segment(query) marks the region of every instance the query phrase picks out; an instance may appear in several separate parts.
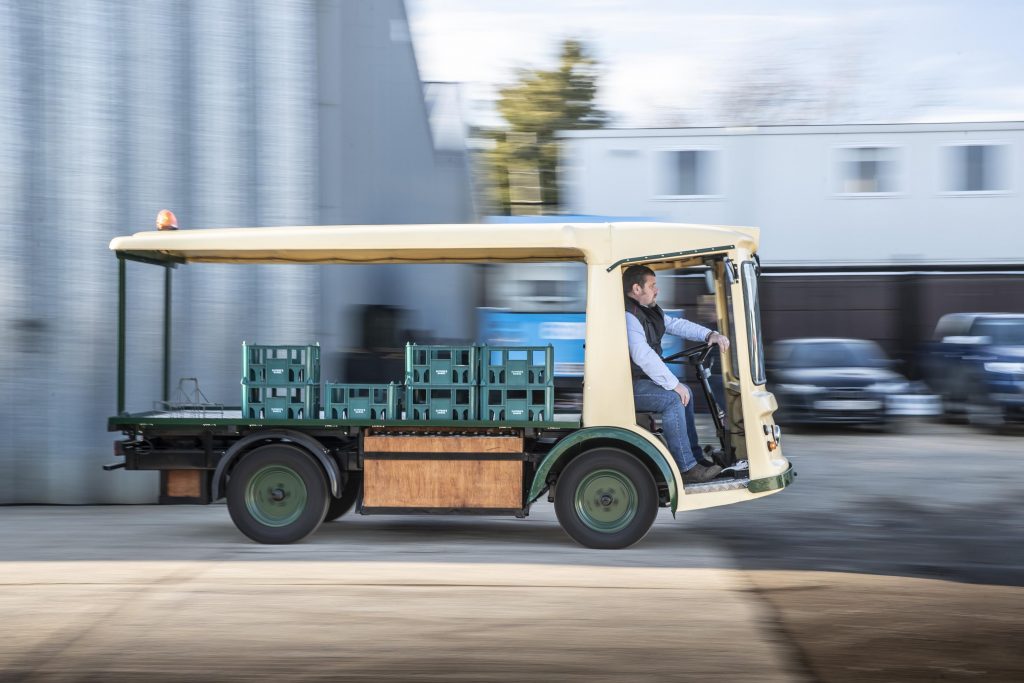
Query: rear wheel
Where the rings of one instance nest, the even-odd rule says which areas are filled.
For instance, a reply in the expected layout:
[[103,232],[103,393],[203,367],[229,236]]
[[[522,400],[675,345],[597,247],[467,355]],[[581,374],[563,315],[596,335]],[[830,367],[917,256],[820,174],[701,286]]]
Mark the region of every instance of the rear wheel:
[[942,412],[941,419],[945,422],[951,424],[965,424],[969,421],[965,398],[959,398],[951,396],[942,396]]
[[318,528],[326,514],[329,496],[326,479],[319,465],[302,449],[288,444],[273,444],[254,449],[234,468],[228,483],[227,503],[230,516],[238,529],[252,540],[267,544],[285,544],[302,540]]
[[1006,421],[1006,413],[1003,407],[991,401],[987,395],[977,393],[970,396],[965,406],[967,423],[976,428],[999,433],[1005,429]]
[[346,483],[340,498],[335,498],[331,497],[324,522],[334,521],[352,509],[361,491],[363,477],[362,472],[350,472]]
[[555,511],[561,525],[568,535],[580,544],[590,548],[617,549],[628,547],[644,537],[652,525],[657,514],[658,500],[657,487],[651,472],[634,456],[618,449],[599,449],[582,454],[572,461],[561,474],[557,482],[555,501]]

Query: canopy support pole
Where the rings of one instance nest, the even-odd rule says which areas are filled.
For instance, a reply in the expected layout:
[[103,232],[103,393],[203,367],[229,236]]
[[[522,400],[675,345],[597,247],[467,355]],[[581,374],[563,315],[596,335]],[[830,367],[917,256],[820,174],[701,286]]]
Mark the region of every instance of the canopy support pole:
[[117,362],[118,366],[117,373],[117,415],[123,415],[125,411],[125,363],[126,335],[125,329],[126,323],[126,262],[123,254],[117,253],[119,270],[118,285],[119,294],[118,299],[118,337]]
[[171,309],[172,287],[172,265],[165,265],[165,271],[164,294],[164,338],[163,361],[163,394],[162,398],[165,403],[170,401],[170,370],[171,348],[171,335],[172,313]]

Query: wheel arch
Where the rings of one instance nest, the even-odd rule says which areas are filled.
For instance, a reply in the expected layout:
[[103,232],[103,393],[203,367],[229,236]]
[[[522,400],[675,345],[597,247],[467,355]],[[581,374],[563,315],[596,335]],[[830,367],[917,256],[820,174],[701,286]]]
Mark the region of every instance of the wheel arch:
[[248,452],[258,447],[274,443],[289,443],[298,446],[309,453],[320,465],[326,474],[331,495],[336,498],[340,497],[342,476],[339,466],[322,443],[313,437],[304,433],[285,429],[276,429],[252,433],[237,441],[229,447],[218,463],[213,476],[211,489],[212,500],[218,500],[224,496],[224,483],[230,470]]
[[639,434],[620,427],[589,427],[577,431],[558,442],[540,463],[532,482],[527,502],[532,503],[547,489],[550,476],[558,473],[577,456],[586,451],[603,446],[618,448],[635,455],[651,472],[657,482],[664,482],[668,488],[670,506],[674,510],[677,504],[678,494],[674,475],[662,452]]

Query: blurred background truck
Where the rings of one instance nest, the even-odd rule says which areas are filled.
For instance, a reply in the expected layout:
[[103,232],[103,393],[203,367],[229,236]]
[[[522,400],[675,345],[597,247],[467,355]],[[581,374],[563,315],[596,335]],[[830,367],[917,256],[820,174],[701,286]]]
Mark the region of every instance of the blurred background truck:
[[922,372],[930,386],[942,396],[944,410],[948,416],[983,426],[1000,427],[1009,423],[1024,421],[1024,314],[955,313],[943,316],[937,323],[931,342],[925,345],[921,357]]

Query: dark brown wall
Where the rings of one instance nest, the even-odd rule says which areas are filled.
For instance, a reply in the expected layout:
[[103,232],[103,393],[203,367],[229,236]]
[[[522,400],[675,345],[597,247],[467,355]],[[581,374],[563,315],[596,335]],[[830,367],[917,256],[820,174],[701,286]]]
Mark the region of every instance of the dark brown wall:
[[875,339],[890,349],[899,336],[894,311],[900,307],[898,278],[891,276],[835,276],[827,278],[800,275],[796,276],[762,276],[761,298],[762,322],[766,341],[795,337],[853,337]]
[[[908,374],[916,376],[915,356],[922,343],[930,339],[937,320],[948,312],[1024,312],[1024,275],[999,273],[969,274],[950,273],[864,274],[812,274],[786,275],[767,273],[761,277],[761,314],[766,344],[784,338],[815,337],[849,337],[875,340],[894,357],[905,361]],[[676,303],[698,322],[706,323],[697,313],[704,310],[698,305],[704,292],[704,280],[679,278],[676,282]]]
[[998,312],[1019,313],[1024,312],[1024,275],[989,274],[977,275],[919,276],[921,280],[918,321],[921,338],[930,339],[936,322],[943,314],[957,312]]

